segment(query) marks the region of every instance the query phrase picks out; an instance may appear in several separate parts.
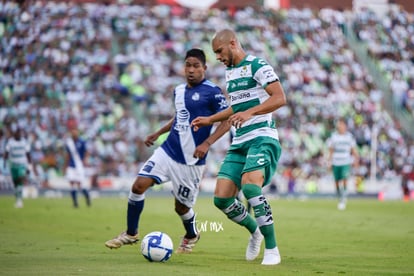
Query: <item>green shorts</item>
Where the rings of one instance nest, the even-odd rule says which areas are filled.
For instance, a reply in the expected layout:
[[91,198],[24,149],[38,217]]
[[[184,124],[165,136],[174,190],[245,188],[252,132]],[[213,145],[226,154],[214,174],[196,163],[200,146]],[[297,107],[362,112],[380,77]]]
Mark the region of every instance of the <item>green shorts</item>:
[[230,147],[221,166],[220,170],[218,174],[218,178],[226,178],[232,180],[237,186],[240,191],[241,187],[241,178],[243,173],[258,170],[262,171],[264,178],[263,186],[270,184],[277,167],[277,163],[281,154],[281,147],[278,140],[268,137],[263,137],[259,136],[259,137],[241,144],[233,145]]
[[350,165],[344,165],[340,166],[332,166],[332,169],[335,181],[344,180],[348,178],[350,174]]
[[11,164],[10,167],[11,176],[14,181],[22,178],[26,177],[27,173],[27,167],[26,165],[16,164]]

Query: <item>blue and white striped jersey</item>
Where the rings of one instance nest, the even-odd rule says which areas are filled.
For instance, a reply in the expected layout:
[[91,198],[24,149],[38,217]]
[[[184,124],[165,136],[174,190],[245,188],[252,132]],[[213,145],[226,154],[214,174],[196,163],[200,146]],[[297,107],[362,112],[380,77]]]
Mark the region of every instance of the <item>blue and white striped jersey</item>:
[[206,161],[206,155],[203,159],[194,158],[193,155],[196,147],[209,137],[212,126],[201,127],[196,133],[190,126],[192,120],[199,116],[209,116],[225,109],[228,107],[225,96],[217,85],[207,80],[203,80],[200,84],[194,87],[189,87],[185,84],[181,84],[176,87],[174,91],[174,103],[176,111],[174,122],[167,138],[161,146],[172,159],[181,164],[194,165],[204,165]]
[[[73,140],[72,138],[67,138],[72,140],[79,157],[82,164],[83,166],[83,161],[85,157],[87,150],[87,141],[79,137],[77,140]],[[66,149],[66,150],[69,155],[69,162],[68,166],[71,167],[76,168],[76,158],[72,152],[68,144],[65,145]]]

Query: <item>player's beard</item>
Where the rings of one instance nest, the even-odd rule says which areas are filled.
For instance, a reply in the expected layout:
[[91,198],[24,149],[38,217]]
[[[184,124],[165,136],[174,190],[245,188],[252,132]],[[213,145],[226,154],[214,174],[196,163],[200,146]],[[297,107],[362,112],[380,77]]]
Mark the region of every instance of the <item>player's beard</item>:
[[233,58],[233,54],[231,50],[229,48],[228,63],[228,67],[230,67],[234,66]]

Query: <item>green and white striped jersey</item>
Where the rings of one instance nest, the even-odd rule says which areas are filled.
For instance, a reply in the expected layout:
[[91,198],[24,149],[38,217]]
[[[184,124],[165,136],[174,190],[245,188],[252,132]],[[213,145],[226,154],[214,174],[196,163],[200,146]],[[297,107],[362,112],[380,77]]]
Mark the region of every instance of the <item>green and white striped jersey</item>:
[[351,152],[352,148],[356,147],[356,142],[351,133],[347,132],[343,134],[337,133],[339,132],[334,132],[331,137],[327,140],[328,147],[333,149],[332,160],[332,165],[337,166],[349,165],[353,163],[353,158]]
[[[268,84],[280,80],[272,67],[267,62],[260,58],[251,55],[247,55],[244,60],[237,65],[226,69],[226,79],[227,89],[230,100],[230,104],[234,113],[244,111],[262,103],[270,97],[264,89]],[[259,136],[266,136],[278,139],[278,133],[272,118],[272,114],[255,115],[247,121],[237,130],[232,144],[237,144],[245,142]]]
[[30,144],[23,137],[19,140],[15,140],[12,136],[7,142],[5,149],[8,154],[8,158],[10,163],[13,164],[26,165],[28,164],[27,155],[30,151]]

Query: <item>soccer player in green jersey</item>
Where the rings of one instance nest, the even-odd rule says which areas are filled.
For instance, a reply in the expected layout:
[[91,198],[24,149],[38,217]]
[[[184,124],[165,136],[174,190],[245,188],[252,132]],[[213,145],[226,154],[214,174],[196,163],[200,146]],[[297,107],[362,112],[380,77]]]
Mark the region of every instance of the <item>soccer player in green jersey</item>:
[[[228,120],[236,129],[235,135],[218,174],[214,198],[214,204],[231,220],[246,228],[251,234],[246,252],[246,260],[251,261],[259,255],[261,243],[264,237],[265,243],[262,265],[275,265],[280,263],[281,259],[277,245],[271,208],[262,192],[262,188],[270,183],[276,169],[281,152],[278,135],[271,113],[286,104],[286,97],[280,81],[273,68],[265,60],[246,53],[238,40],[235,31],[225,29],[216,33],[212,41],[212,47],[217,59],[226,66],[226,84],[231,106],[223,111],[207,117],[199,117],[191,121],[195,131],[201,127],[213,124],[215,122]],[[254,211],[254,218],[247,212],[245,206],[237,200],[236,195],[241,190]]]
[[9,161],[10,170],[13,183],[14,184],[16,201],[15,206],[17,208],[23,208],[23,185],[27,182],[28,174],[31,165],[34,174],[37,175],[36,169],[32,162],[31,158],[30,147],[30,143],[23,137],[21,129],[17,128],[13,132],[13,136],[6,142],[5,151],[5,160],[4,165],[6,168],[6,161]]
[[335,181],[336,190],[339,200],[337,208],[343,211],[346,207],[347,193],[346,195],[347,181],[350,175],[351,165],[357,166],[359,162],[359,156],[356,147],[356,142],[353,136],[347,129],[347,125],[344,119],[341,118],[337,120],[336,126],[336,130],[327,141],[329,152],[329,166],[331,167]]

